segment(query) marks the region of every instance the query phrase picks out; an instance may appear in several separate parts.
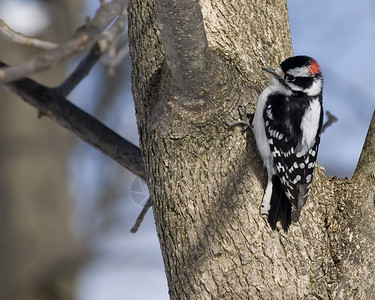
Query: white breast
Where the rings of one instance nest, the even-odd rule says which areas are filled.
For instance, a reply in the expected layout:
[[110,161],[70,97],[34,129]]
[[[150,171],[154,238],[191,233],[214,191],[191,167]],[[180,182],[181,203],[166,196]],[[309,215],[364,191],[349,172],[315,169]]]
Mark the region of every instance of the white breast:
[[302,131],[302,135],[301,148],[305,150],[305,153],[315,144],[317,132],[319,127],[320,115],[321,114],[319,98],[315,97],[312,101],[310,105],[307,109],[302,119],[300,127]]

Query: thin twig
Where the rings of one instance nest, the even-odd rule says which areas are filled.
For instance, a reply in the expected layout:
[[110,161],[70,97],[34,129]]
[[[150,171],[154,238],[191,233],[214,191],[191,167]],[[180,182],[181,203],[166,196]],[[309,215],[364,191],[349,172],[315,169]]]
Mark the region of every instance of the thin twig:
[[334,123],[337,122],[338,119],[328,111],[326,111],[326,115],[328,119],[325,124],[324,123],[321,130],[321,134],[322,133],[329,127]]
[[117,67],[121,62],[129,53],[129,47],[128,40],[126,40],[124,44],[119,47],[114,54],[110,56],[110,55],[103,57],[101,61],[104,65],[108,66],[108,71],[109,75],[114,75],[115,67]]
[[151,198],[149,198],[146,203],[141,212],[136,220],[135,224],[134,225],[131,230],[132,233],[136,233],[146,214],[148,210],[152,205],[152,203]]
[[0,82],[10,82],[46,69],[59,62],[75,54],[82,52],[96,42],[101,36],[101,34],[114,19],[122,12],[127,0],[113,0],[110,2],[102,2],[100,7],[93,19],[76,33],[72,38],[52,50],[48,50],[28,60],[14,66],[2,68],[0,70]]
[[82,79],[86,77],[92,68],[97,62],[101,56],[102,52],[98,44],[95,44],[92,48],[88,55],[83,59],[80,62],[76,68],[66,79],[60,86],[55,89],[63,96],[66,96],[80,83]]
[[108,51],[106,51],[106,55],[102,57],[101,62],[109,67],[109,74],[113,75],[115,67],[119,65],[123,58],[128,55],[129,51],[128,39],[126,38],[124,42],[122,35],[126,27],[128,14],[126,7],[122,12],[111,27],[107,31],[103,32],[102,36],[99,41],[102,48],[108,48]]
[[36,38],[26,36],[21,33],[17,32],[4,22],[4,20],[0,19],[0,30],[12,40],[15,42],[25,45],[43,49],[46,50],[50,50],[55,48],[58,47],[58,44],[46,41],[41,40]]

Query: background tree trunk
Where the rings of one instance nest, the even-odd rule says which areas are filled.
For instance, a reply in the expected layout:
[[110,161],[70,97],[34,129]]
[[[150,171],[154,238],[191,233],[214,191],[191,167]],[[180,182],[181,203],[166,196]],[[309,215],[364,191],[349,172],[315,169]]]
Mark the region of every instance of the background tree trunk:
[[[37,119],[35,109],[21,102],[16,95],[1,86],[0,91],[1,106],[0,129],[0,224],[0,299],[8,300],[43,299],[74,299],[76,273],[81,253],[74,239],[71,222],[71,206],[68,182],[68,156],[73,141],[69,133],[46,118]],[[50,18],[56,22],[43,33],[42,38],[52,41],[63,41],[75,28],[75,16],[79,15],[81,8],[81,1],[56,1],[48,7],[50,11]],[[0,44],[1,52],[9,63],[19,62],[26,57],[37,53],[37,49],[16,44],[2,35]],[[65,69],[62,65],[35,78],[52,86],[64,78]],[[69,23],[71,28],[65,27]],[[71,19],[70,23],[65,20]]]
[[[259,207],[265,186],[266,176],[251,132],[243,133],[240,128],[231,128],[227,124],[238,119],[237,105],[247,105],[248,111],[253,112],[257,97],[268,80],[261,70],[264,65],[276,66],[284,59],[292,55],[286,1],[200,1],[200,10],[197,1],[156,1],[156,19],[153,0],[131,0],[129,12],[129,33],[133,75],[133,91],[143,154],[158,233],[163,255],[171,299],[369,299],[375,291],[374,282],[374,190],[375,179],[373,166],[374,158],[364,152],[353,180],[329,178],[318,168],[312,190],[299,223],[292,225],[288,236],[277,230],[273,232],[259,214]],[[374,149],[374,119],[367,139],[368,149]]]

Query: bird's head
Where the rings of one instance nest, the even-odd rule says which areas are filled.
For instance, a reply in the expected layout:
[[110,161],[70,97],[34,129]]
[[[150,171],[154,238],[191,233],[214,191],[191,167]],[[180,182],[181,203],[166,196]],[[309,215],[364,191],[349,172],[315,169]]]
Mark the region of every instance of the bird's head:
[[315,59],[307,56],[295,56],[287,59],[281,63],[279,67],[275,69],[269,68],[263,68],[263,70],[269,73],[282,84],[285,88],[289,90],[293,93],[301,93],[311,97],[320,95],[322,93],[323,79],[320,66],[318,64]]

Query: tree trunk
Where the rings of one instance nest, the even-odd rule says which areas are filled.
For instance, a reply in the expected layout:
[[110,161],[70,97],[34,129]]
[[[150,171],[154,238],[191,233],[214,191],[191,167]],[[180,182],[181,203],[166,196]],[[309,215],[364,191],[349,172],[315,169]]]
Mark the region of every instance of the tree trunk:
[[[235,1],[229,0],[213,1],[156,1],[156,9],[152,0],[132,0],[129,9],[129,31],[133,76],[133,91],[142,150],[160,243],[162,250],[171,299],[369,299],[375,291],[373,238],[375,232],[374,221],[374,169],[367,166],[374,163],[374,156],[364,153],[353,180],[327,178],[318,167],[312,190],[299,222],[292,225],[288,236],[280,230],[272,231],[265,220],[260,217],[259,208],[266,182],[266,176],[251,133],[226,125],[239,119],[237,107],[246,104],[248,111],[253,112],[257,98],[267,82],[267,77],[260,69],[264,66],[276,66],[284,59],[292,55],[286,1]],[[374,152],[374,133],[369,134],[367,148]]]

